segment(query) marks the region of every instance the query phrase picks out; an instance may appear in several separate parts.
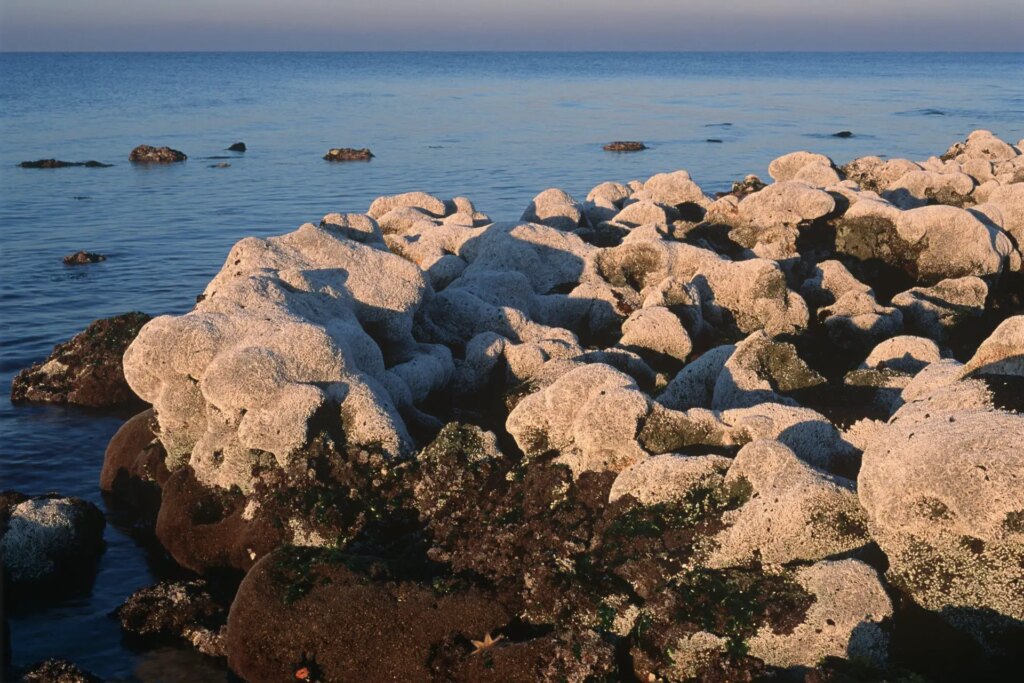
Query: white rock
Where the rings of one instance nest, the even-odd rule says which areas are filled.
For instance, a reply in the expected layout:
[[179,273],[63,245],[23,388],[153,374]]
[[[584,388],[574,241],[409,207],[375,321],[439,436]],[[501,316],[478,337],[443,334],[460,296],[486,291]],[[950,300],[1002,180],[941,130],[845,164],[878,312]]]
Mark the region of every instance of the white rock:
[[620,345],[638,352],[642,355],[647,352],[660,356],[667,356],[683,362],[692,350],[692,344],[689,334],[678,317],[668,309],[663,307],[649,307],[637,310],[622,324],[623,335],[620,341]]
[[963,369],[963,374],[995,374],[1024,376],[1024,314],[1008,318],[1001,323],[979,347],[972,358],[967,362]]
[[773,160],[769,165],[769,175],[777,182],[783,182],[797,179],[799,172],[807,166],[823,166],[831,168],[833,164],[831,159],[824,155],[803,151],[798,151],[784,155]]
[[555,188],[550,188],[542,192],[535,197],[522,215],[521,220],[546,225],[564,231],[570,231],[575,229],[580,225],[583,218],[582,208],[572,197],[562,190]]
[[378,219],[385,214],[399,207],[411,207],[420,209],[433,216],[439,218],[446,215],[445,203],[436,197],[423,192],[410,192],[396,195],[379,197],[372,202],[367,214],[371,218]]
[[872,369],[884,369],[888,368],[903,372],[915,374],[931,363],[939,361],[941,357],[940,349],[932,339],[915,336],[904,335],[891,338],[878,344],[871,352],[860,367]]

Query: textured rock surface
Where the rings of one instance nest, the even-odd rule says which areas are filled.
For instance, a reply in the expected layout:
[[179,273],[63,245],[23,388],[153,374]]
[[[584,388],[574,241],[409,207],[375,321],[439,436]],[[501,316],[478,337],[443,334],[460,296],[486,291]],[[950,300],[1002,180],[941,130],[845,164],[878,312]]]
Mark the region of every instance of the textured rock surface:
[[225,625],[227,612],[212,596],[204,580],[164,582],[136,591],[114,613],[124,632],[140,638],[166,637],[185,640],[205,655],[219,657],[225,656],[224,640],[226,633]]
[[12,381],[11,399],[14,403],[23,401],[72,404],[90,407],[108,407],[138,402],[138,398],[126,382],[122,365],[122,355],[150,317],[141,313],[129,313],[120,316],[98,320],[67,342],[59,344],[45,362],[21,371]]
[[165,146],[157,148],[147,145],[140,145],[132,150],[129,156],[129,161],[140,163],[170,163],[179,162],[187,160],[187,156],[182,152]]
[[102,539],[105,522],[103,515],[95,505],[76,498],[64,498],[53,496],[42,496],[21,501],[10,507],[0,544],[0,554],[6,576],[14,584],[38,584],[81,573],[87,575],[103,547]]

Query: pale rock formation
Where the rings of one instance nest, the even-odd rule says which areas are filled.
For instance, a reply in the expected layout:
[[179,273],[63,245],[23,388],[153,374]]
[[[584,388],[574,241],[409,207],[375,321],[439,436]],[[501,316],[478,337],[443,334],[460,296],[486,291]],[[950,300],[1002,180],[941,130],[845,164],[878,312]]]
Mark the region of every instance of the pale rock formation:
[[593,364],[580,367],[564,375],[548,387],[523,399],[508,416],[506,428],[526,455],[530,458],[552,450],[559,453],[557,460],[569,466],[576,476],[585,471],[619,471],[648,456],[636,441],[636,435],[650,409],[649,401],[631,377],[605,364]]
[[725,477],[725,483],[750,487],[751,496],[741,507],[726,512],[721,519],[727,527],[715,536],[716,546],[707,561],[709,566],[719,568],[744,565],[756,559],[769,564],[784,564],[796,561],[815,561],[855,549],[868,543],[865,514],[859,505],[853,481],[821,472],[799,459],[793,451],[777,441],[762,440],[749,443],[740,450]]
[[349,214],[329,213],[320,221],[320,228],[332,231],[342,237],[369,245],[377,245],[384,246],[384,236],[377,222],[365,214]]
[[752,334],[736,345],[735,350],[725,363],[715,382],[712,397],[711,407],[716,410],[748,407],[767,402],[796,405],[795,401],[784,394],[825,384],[825,379],[805,364],[790,343],[773,341],[763,330]]
[[964,368],[954,361],[939,361],[918,374],[904,392],[905,404],[865,447],[857,492],[868,516],[871,535],[890,559],[889,575],[921,605],[975,636],[984,645],[995,648],[1000,630],[1024,621],[1024,603],[1020,599],[1024,585],[1024,502],[1024,452],[1020,449],[1019,435],[1024,432],[1024,416],[992,408],[987,384],[974,379],[957,380]]
[[631,198],[637,200],[646,200],[659,204],[675,207],[690,204],[705,207],[711,202],[687,171],[681,170],[671,173],[661,173],[650,177],[639,190],[633,192]]
[[369,218],[378,219],[392,210],[402,207],[416,208],[436,218],[444,217],[447,213],[444,201],[432,195],[422,192],[408,192],[402,194],[379,197],[372,202],[367,212]]
[[627,495],[631,496],[643,505],[652,505],[677,500],[685,496],[692,488],[713,489],[720,487],[724,482],[724,476],[732,461],[728,458],[717,455],[686,456],[671,454],[664,454],[642,459],[620,471],[612,486],[609,496],[609,503]]
[[664,356],[680,361],[685,361],[692,349],[692,343],[687,330],[677,316],[666,307],[646,307],[635,311],[622,325],[623,335],[619,343],[624,347],[637,352],[642,356],[649,354],[656,358]]
[[902,312],[908,331],[927,337],[941,343],[948,339],[950,333],[962,325],[968,325],[984,313],[986,299],[989,291],[986,282],[977,277],[969,276],[943,280],[931,287],[915,287],[894,296],[891,303]]
[[555,188],[550,188],[537,195],[523,213],[521,220],[546,225],[564,231],[571,231],[580,226],[584,218],[582,207],[572,197],[562,190]]
[[963,162],[969,159],[983,159],[993,162],[1000,162],[1010,160],[1020,155],[1019,151],[1009,144],[995,136],[990,130],[976,130],[969,134],[965,141],[954,143],[941,158],[950,159]]
[[772,403],[762,403],[751,407],[725,410],[721,414],[721,419],[729,428],[729,436],[735,443],[742,444],[762,440],[777,441],[790,449],[803,461],[819,469],[830,471],[850,471],[857,458],[856,451],[825,416],[809,408]]
[[640,200],[627,205],[610,219],[613,224],[625,226],[631,228],[654,223],[668,224],[679,216],[675,210],[648,200]]
[[931,170],[915,170],[907,173],[888,185],[887,190],[881,194],[884,198],[901,208],[907,209],[926,205],[932,202],[956,206],[961,206],[970,202],[975,183],[972,177],[959,171],[949,172],[939,172]]
[[670,409],[685,410],[692,408],[711,408],[716,383],[726,363],[736,350],[736,346],[727,344],[718,346],[702,354],[679,371],[657,398],[658,403]]
[[784,155],[773,160],[769,165],[769,175],[777,182],[784,182],[797,179],[797,175],[806,167],[813,166],[824,166],[830,168],[834,167],[831,159],[825,155],[803,151],[798,151]]
[[965,365],[963,369],[964,374],[984,374],[1024,376],[1024,314],[1008,318],[1001,323],[979,347],[973,356]]
[[819,562],[796,570],[795,580],[815,598],[803,620],[790,634],[778,634],[765,626],[748,642],[749,653],[770,665],[780,667],[814,667],[827,657],[839,657],[881,666],[887,662],[889,638],[885,622],[894,614],[892,604],[876,572],[865,563],[852,559]]

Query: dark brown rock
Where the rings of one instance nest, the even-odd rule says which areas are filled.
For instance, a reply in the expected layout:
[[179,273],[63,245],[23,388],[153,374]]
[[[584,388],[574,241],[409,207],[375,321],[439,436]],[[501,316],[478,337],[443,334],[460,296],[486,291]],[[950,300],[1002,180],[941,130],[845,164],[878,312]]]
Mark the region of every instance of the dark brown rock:
[[114,613],[124,631],[134,637],[147,640],[164,638],[184,640],[192,644],[203,654],[220,657],[225,656],[224,642],[226,631],[227,609],[215,599],[207,582],[201,579],[191,581],[161,582],[133,593]]
[[604,145],[603,149],[606,151],[621,152],[633,152],[645,150],[647,147],[643,142],[635,141],[615,141]]
[[187,155],[180,151],[165,146],[157,148],[147,145],[140,145],[133,149],[129,156],[129,161],[139,163],[171,163],[184,161],[187,159]]
[[227,151],[240,152],[246,152],[247,150],[246,144],[243,142],[236,142],[229,147]]
[[33,665],[25,674],[22,679],[22,683],[103,683],[101,679],[71,663],[63,660],[51,659]]
[[62,258],[64,265],[83,265],[106,261],[106,256],[96,253],[84,251],[79,251],[75,253],[66,256]]
[[462,648],[462,658],[476,657],[470,641],[496,635],[510,618],[504,609],[488,592],[440,580],[430,582],[405,575],[403,568],[386,562],[327,549],[284,547],[265,557],[250,570],[240,586],[229,615],[227,640],[228,662],[233,671],[251,683],[277,683],[290,680],[325,681],[350,680],[354,671],[364,681],[431,681],[432,662],[440,650],[451,650],[453,642]]
[[355,161],[368,161],[375,156],[369,149],[365,148],[358,149],[352,148],[331,148],[323,158],[328,161],[334,162]]
[[72,162],[54,159],[42,159],[34,161],[25,161],[18,164],[21,168],[44,169],[51,169],[71,167],[104,168],[112,166],[112,164],[107,164],[92,160],[81,162]]
[[11,402],[42,402],[79,405],[90,407],[110,407],[141,402],[128,386],[123,373],[122,357],[126,349],[150,317],[142,313],[135,312],[95,321],[84,331],[67,342],[58,345],[46,361],[20,372],[12,381]]

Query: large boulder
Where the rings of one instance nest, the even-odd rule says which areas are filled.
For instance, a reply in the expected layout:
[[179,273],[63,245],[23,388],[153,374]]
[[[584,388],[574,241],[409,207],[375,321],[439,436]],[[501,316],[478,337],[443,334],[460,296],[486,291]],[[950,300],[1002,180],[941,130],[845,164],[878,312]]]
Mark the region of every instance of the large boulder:
[[963,370],[955,363],[936,363],[918,375],[902,392],[906,403],[865,446],[857,493],[867,513],[871,535],[888,557],[890,579],[924,608],[934,611],[993,650],[1024,631],[1024,603],[1020,599],[1024,578],[1024,494],[1019,483],[1024,477],[1024,455],[1019,446],[1019,434],[1024,433],[1024,416],[994,408],[988,386],[978,379],[956,380]]
[[125,380],[122,356],[150,317],[142,313],[134,312],[93,322],[83,331],[68,341],[58,345],[46,361],[21,371],[11,382],[11,400],[15,402],[41,402],[79,405],[89,407],[109,407],[139,403],[139,399]]
[[584,219],[582,208],[572,197],[562,190],[555,188],[550,188],[542,192],[535,197],[522,215],[521,220],[546,225],[560,230],[571,231],[580,226]]
[[237,244],[193,311],[181,317],[163,316],[148,323],[124,355],[125,374],[133,389],[154,405],[170,470],[189,463],[203,483],[251,490],[259,469],[287,466],[290,456],[314,437],[311,422],[316,418],[343,429],[349,443],[375,448],[395,457],[410,452],[411,440],[399,410],[415,416],[414,405],[448,382],[453,367],[448,349],[418,343],[412,336],[413,317],[430,291],[419,268],[396,255],[343,237],[333,230],[306,224],[293,233],[267,239],[246,238]]

